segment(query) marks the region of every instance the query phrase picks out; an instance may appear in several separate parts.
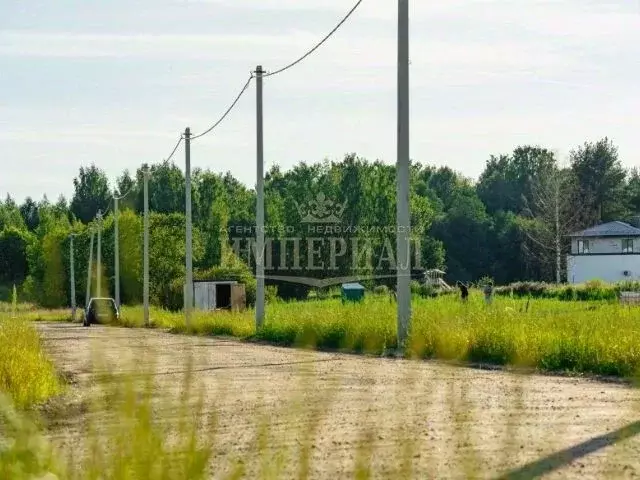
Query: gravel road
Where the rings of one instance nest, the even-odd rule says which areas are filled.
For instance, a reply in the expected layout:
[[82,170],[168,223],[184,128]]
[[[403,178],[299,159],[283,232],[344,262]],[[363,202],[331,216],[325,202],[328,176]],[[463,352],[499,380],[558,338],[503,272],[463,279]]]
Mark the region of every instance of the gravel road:
[[[100,377],[92,366],[92,355],[99,353],[114,373],[130,372],[141,365],[152,364],[156,383],[154,398],[161,405],[165,399],[176,398],[181,387],[188,358],[193,358],[194,379],[205,391],[205,410],[218,413],[215,454],[212,464],[212,478],[222,478],[233,458],[243,458],[248,468],[247,478],[253,478],[261,458],[254,447],[259,420],[263,414],[269,424],[266,459],[283,459],[284,469],[279,478],[287,478],[295,472],[304,435],[318,425],[311,441],[311,478],[352,478],[358,458],[366,458],[373,470],[372,478],[403,478],[397,469],[404,455],[412,465],[414,478],[467,478],[471,474],[462,467],[471,464],[476,478],[496,478],[511,473],[513,478],[529,478],[543,474],[544,478],[637,478],[640,472],[640,392],[622,384],[556,376],[529,375],[458,367],[432,362],[419,362],[297,350],[243,343],[227,339],[179,336],[151,330],[38,323],[46,348],[58,369],[73,381],[65,415],[50,423],[49,436],[59,445],[73,446],[82,442],[81,425],[87,412],[85,408],[74,408],[98,391]],[[110,412],[97,413],[106,419]]]

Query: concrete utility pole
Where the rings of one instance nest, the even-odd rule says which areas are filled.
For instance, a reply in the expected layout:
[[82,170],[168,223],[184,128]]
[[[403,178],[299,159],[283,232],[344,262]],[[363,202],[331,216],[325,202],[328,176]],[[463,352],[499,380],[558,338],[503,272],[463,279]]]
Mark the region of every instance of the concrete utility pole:
[[91,285],[92,275],[93,253],[94,237],[95,233],[92,227],[90,242],[90,248],[87,273],[87,284],[85,306],[85,310],[88,305],[91,297]]
[[97,290],[96,296],[101,298],[101,245],[102,223],[102,214],[100,209],[97,214],[98,222],[97,250],[97,280],[96,282],[97,286],[96,290]]
[[144,168],[143,175],[144,216],[143,223],[143,300],[144,322],[145,326],[149,326],[149,211],[148,188],[149,171],[147,167]]
[[120,309],[120,282],[119,259],[119,227],[118,223],[119,211],[119,198],[114,194],[114,261],[115,283],[115,300],[117,308]]
[[191,311],[193,303],[192,294],[193,296],[193,281],[192,258],[192,216],[191,193],[191,176],[190,153],[190,144],[191,136],[190,129],[188,126],[185,130],[185,187],[186,209],[186,270],[185,293],[185,317],[186,327],[189,328],[191,319]]
[[257,284],[255,318],[256,330],[260,329],[264,322],[264,307],[265,303],[264,278],[264,175],[263,122],[263,73],[262,66],[258,65],[256,69],[256,82],[257,102],[256,106],[257,122],[257,177],[256,190],[257,194],[256,217],[256,276]]
[[397,135],[397,265],[397,319],[398,341],[400,347],[404,346],[409,334],[411,318],[410,267],[410,250],[409,246],[410,230],[409,185],[410,141],[409,121],[410,117],[409,106],[409,0],[398,0],[398,64]]
[[74,234],[70,234],[69,239],[70,237],[70,294],[71,300],[72,318],[72,322],[75,322],[76,318],[76,303],[75,280],[75,276],[74,253],[74,247],[73,240]]

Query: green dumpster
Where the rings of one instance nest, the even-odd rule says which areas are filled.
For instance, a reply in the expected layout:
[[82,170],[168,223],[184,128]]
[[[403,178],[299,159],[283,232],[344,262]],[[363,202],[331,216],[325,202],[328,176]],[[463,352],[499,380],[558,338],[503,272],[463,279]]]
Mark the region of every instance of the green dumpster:
[[359,302],[363,300],[365,292],[365,287],[358,283],[347,283],[342,285],[342,295],[341,295],[343,303],[348,301],[355,302]]

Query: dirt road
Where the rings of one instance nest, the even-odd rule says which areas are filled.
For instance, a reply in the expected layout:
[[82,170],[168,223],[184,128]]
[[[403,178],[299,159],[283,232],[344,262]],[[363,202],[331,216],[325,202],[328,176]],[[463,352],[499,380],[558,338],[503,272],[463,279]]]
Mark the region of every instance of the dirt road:
[[[67,324],[39,324],[46,346],[59,369],[76,382],[71,395],[81,400],[91,392],[97,376],[91,366],[91,353],[100,350],[115,373],[131,371],[134,366],[155,361],[156,399],[175,397],[181,386],[187,357],[192,354],[195,379],[206,391],[206,409],[219,413],[213,475],[216,479],[232,458],[245,458],[250,472],[257,462],[254,443],[261,413],[266,415],[269,425],[267,458],[275,459],[284,453],[285,472],[295,472],[296,452],[317,420],[317,430],[312,439],[311,478],[352,478],[358,457],[373,465],[373,478],[402,478],[397,469],[405,452],[412,465],[414,478],[468,478],[470,472],[462,467],[473,465],[472,472],[478,478],[498,478],[511,472],[513,478],[530,478],[541,473],[546,478],[634,478],[640,475],[640,392],[623,385],[571,378],[510,374],[506,372],[454,367],[430,362],[416,362],[304,351],[240,343],[230,340],[170,335],[163,332],[95,326],[88,328]],[[59,443],[81,442],[79,424],[84,411],[79,408],[75,414],[52,425],[50,435]]]

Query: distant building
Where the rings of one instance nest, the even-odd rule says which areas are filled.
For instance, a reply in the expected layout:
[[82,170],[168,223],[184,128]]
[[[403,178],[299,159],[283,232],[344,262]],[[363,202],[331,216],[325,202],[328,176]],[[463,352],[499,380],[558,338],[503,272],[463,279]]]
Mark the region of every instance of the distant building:
[[599,279],[608,282],[616,282],[624,280],[640,280],[640,229],[626,223],[618,221],[613,221],[571,234],[571,252],[567,257],[567,278],[569,283],[581,283],[591,280]]

